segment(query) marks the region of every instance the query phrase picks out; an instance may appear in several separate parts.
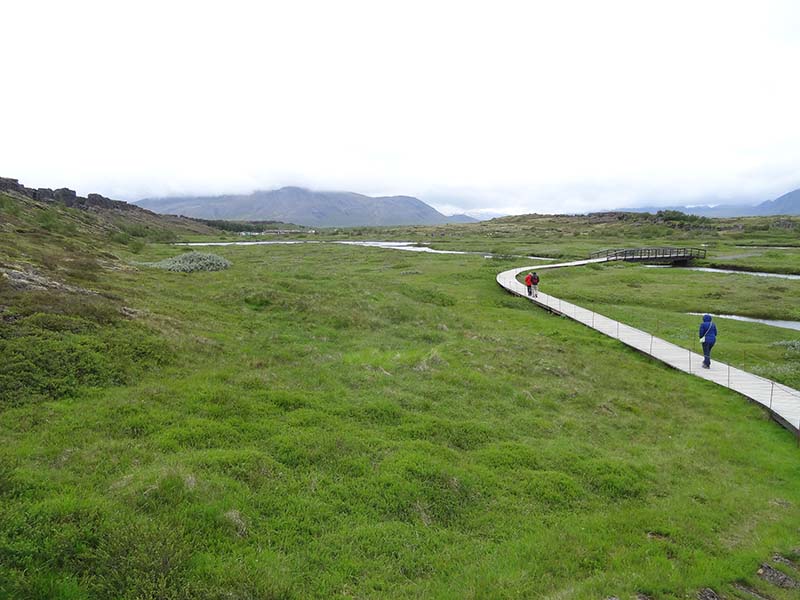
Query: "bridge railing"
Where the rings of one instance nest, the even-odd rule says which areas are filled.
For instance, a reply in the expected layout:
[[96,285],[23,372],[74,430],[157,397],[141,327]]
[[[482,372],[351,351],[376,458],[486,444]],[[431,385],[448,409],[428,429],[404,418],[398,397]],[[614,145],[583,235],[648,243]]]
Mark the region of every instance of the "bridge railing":
[[656,260],[687,260],[706,257],[706,250],[702,248],[684,247],[647,247],[643,248],[621,249],[605,249],[591,253],[591,258],[606,258],[610,260],[637,261]]

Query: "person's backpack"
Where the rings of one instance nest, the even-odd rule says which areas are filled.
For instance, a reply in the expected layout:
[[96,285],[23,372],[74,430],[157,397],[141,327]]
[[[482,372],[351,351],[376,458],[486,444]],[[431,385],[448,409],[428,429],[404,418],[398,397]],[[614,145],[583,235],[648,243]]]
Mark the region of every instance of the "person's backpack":
[[531,280],[533,285],[538,285],[539,281],[539,279],[538,275],[534,276],[533,276]]

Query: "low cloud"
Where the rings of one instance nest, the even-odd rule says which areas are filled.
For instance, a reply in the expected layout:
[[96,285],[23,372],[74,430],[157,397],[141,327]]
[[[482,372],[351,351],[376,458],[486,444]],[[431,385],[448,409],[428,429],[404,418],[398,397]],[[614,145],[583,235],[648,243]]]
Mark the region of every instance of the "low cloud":
[[632,1],[490,4],[408,1],[400,8],[354,1],[233,4],[191,4],[192,27],[185,27],[188,4],[140,0],[128,10],[98,10],[95,2],[78,0],[71,4],[52,2],[43,21],[39,4],[10,3],[2,15],[13,24],[0,39],[0,54],[13,57],[3,75],[17,90],[4,96],[3,142],[0,146],[1,176],[17,177],[31,186],[72,188],[128,200],[154,196],[241,193],[290,185],[365,193],[414,195],[449,212],[575,212],[635,206],[762,201],[800,187],[800,78],[790,76],[800,62],[800,4],[673,1],[659,4]]

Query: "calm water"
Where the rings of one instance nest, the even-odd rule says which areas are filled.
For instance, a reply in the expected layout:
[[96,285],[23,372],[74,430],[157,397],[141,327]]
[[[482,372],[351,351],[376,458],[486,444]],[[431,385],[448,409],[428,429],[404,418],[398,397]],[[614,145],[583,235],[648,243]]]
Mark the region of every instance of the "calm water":
[[800,280],[800,275],[787,274],[752,271],[746,271],[723,269],[699,267],[673,267],[669,265],[645,265],[646,268],[669,268],[707,272],[730,274],[747,275],[765,277]]
[[[715,318],[728,319],[747,322],[754,322],[782,328],[791,329],[800,331],[800,322],[796,321],[773,320],[754,318],[736,315],[717,314],[709,313]],[[688,314],[701,316],[706,313],[689,312]]]
[[240,245],[244,246],[251,245],[267,245],[292,244],[321,243],[318,241],[294,240],[295,241],[286,240],[282,241],[246,241],[224,242],[201,242],[179,243],[175,243],[172,245],[181,246],[221,246]]
[[757,249],[778,250],[799,250],[800,246],[763,246],[741,245],[736,245],[735,248],[750,248]]
[[436,250],[426,246],[419,246],[412,242],[395,242],[373,241],[338,241],[339,244],[381,248],[417,252],[441,254],[456,254],[460,255],[479,254],[486,256],[492,256],[483,253],[477,252],[458,251]]

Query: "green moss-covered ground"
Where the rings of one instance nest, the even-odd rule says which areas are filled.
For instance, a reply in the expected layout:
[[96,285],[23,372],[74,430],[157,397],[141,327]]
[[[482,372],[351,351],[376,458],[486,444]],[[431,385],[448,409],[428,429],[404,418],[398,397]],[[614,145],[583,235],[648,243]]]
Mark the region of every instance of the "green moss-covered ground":
[[[519,259],[491,260],[471,255],[431,255],[327,244],[214,248],[233,264],[225,271],[183,274],[137,267],[132,263],[173,257],[180,249],[144,239],[137,247],[111,239],[93,244],[91,227],[65,239],[32,227],[30,233],[4,229],[2,266],[37,263],[39,253],[55,257],[41,272],[103,294],[16,291],[0,278],[3,342],[25,354],[35,377],[15,380],[18,393],[6,394],[0,406],[0,597],[21,598],[519,598],[692,597],[704,586],[732,596],[742,583],[778,598],[792,597],[755,576],[760,562],[800,546],[800,456],[795,439],[740,396],[662,366],[576,323],[547,314],[499,289],[495,273],[519,264]],[[762,288],[732,284],[721,298],[707,298],[692,273],[676,282],[660,270],[621,266],[547,273],[547,291],[606,305],[636,322],[664,313],[662,328],[682,332],[681,311],[724,308],[755,311]],[[793,317],[795,286],[766,280],[776,298],[770,316]],[[58,267],[68,260],[93,261],[92,279]],[[464,249],[475,249],[486,230],[464,230]],[[522,231],[500,250],[522,247],[528,234]],[[785,366],[796,359],[776,354],[765,358]],[[726,344],[748,334],[726,329]],[[565,243],[564,255],[581,256]],[[43,358],[64,355],[55,365]]]

